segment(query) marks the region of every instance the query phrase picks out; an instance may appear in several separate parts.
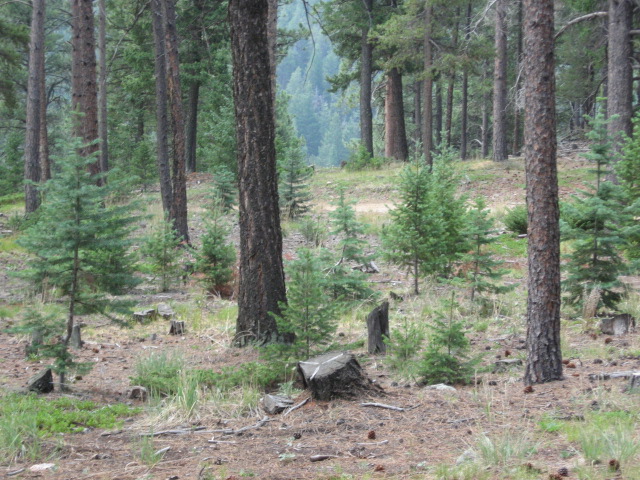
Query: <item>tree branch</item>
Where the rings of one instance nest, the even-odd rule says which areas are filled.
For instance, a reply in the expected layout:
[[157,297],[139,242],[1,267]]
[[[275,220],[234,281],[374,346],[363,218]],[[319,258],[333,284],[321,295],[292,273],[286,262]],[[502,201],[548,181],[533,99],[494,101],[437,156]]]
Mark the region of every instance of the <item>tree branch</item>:
[[584,21],[591,20],[595,18],[607,17],[609,12],[603,11],[599,12],[595,12],[578,17],[570,21],[559,30],[555,35],[554,39],[557,40],[566,30],[568,28],[573,25]]

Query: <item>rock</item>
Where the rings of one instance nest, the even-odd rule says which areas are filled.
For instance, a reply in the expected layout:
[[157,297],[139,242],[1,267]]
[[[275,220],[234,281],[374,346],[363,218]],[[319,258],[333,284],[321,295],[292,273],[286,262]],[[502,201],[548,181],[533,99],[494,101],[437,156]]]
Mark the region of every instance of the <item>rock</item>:
[[157,310],[157,314],[164,318],[165,319],[170,320],[174,315],[175,317],[175,313],[169,305],[162,303],[158,305]]
[[30,378],[27,387],[29,391],[33,391],[39,393],[49,393],[54,390],[52,369],[47,368]]
[[154,319],[156,315],[156,309],[146,309],[136,312],[134,312],[133,317],[134,320],[138,322],[143,323],[147,321],[150,321]]
[[55,467],[55,464],[51,463],[44,463],[42,464],[38,464],[34,465],[29,468],[29,471],[33,472],[37,472],[49,470]]
[[457,391],[454,387],[444,384],[437,384],[433,385],[425,386],[425,390],[432,390],[444,392],[457,393]]
[[268,394],[263,397],[262,401],[263,407],[266,412],[271,415],[280,413],[293,404],[293,400],[288,397]]
[[636,321],[634,317],[628,314],[619,314],[609,318],[603,318],[600,323],[600,329],[604,334],[611,335],[624,335],[635,329]]
[[456,465],[460,465],[466,463],[472,463],[476,461],[478,456],[476,452],[472,449],[470,448],[466,450],[457,458],[456,463]]
[[128,390],[127,394],[127,398],[139,400],[143,402],[147,400],[148,396],[148,392],[146,388],[142,386],[133,386]]

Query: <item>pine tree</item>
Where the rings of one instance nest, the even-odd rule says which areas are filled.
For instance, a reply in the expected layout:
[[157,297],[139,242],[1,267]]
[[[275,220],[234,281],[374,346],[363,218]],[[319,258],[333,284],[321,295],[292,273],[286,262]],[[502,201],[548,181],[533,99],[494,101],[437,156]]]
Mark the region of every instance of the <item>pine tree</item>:
[[[110,300],[104,293],[121,294],[138,283],[132,273],[133,260],[129,252],[131,224],[137,219],[131,213],[131,206],[110,205],[109,198],[120,189],[117,182],[110,182],[104,186],[97,186],[103,174],[93,175],[89,173],[88,166],[95,164],[95,156],[84,157],[79,154],[80,141],[75,141],[65,148],[65,156],[56,160],[58,171],[54,178],[43,186],[44,200],[34,225],[27,229],[19,242],[32,256],[28,268],[21,274],[41,290],[54,287],[65,297],[68,312],[65,332],[59,351],[60,358],[67,358],[67,348],[77,315],[106,312],[125,305]],[[59,369],[63,384],[66,360]]]
[[486,251],[486,246],[490,245],[496,241],[497,237],[491,235],[495,233],[493,220],[489,215],[489,211],[483,198],[477,197],[473,208],[468,213],[469,220],[467,234],[473,249],[465,258],[471,265],[471,269],[467,273],[467,277],[471,284],[471,301],[474,301],[475,294],[483,292],[503,293],[509,290],[509,287],[496,285],[495,282],[499,281],[506,272],[506,270],[498,268],[504,263],[493,258],[492,254]]
[[155,226],[152,232],[146,239],[141,248],[141,253],[144,259],[143,270],[152,274],[155,278],[159,280],[160,292],[167,292],[171,285],[177,281],[180,275],[179,264],[181,254],[180,247],[182,242],[178,235],[177,231],[173,228],[173,223],[167,219],[165,219]]
[[219,209],[224,213],[230,212],[237,203],[238,190],[233,172],[226,166],[221,164],[216,166],[213,170],[213,191],[210,198],[210,206],[212,211]]
[[341,256],[339,263],[352,261],[359,263],[364,263],[371,260],[364,253],[364,249],[368,243],[362,238],[365,228],[364,224],[358,221],[356,217],[356,213],[353,207],[356,201],[347,201],[344,188],[340,188],[338,194],[338,198],[335,204],[335,209],[329,214],[332,228],[330,233],[340,237],[338,244]]
[[306,358],[319,351],[320,347],[329,343],[336,328],[335,318],[336,310],[336,302],[326,293],[326,282],[322,267],[322,262],[311,250],[303,248],[298,251],[298,258],[290,263],[286,269],[289,278],[287,295],[288,303],[281,305],[282,314],[276,317],[279,332],[283,334],[295,335],[295,340],[288,351],[298,357],[302,356]]
[[619,251],[623,241],[621,237],[620,226],[624,222],[620,199],[620,188],[611,182],[604,181],[613,155],[612,145],[607,130],[607,123],[601,113],[589,122],[593,129],[587,134],[593,143],[586,157],[595,163],[596,182],[592,189],[581,191],[579,196],[574,196],[572,201],[566,205],[565,214],[562,223],[564,240],[572,240],[572,250],[565,265],[567,276],[565,282],[569,303],[575,304],[580,301],[585,290],[600,289],[603,305],[613,308],[621,296],[614,289],[620,285],[616,277],[622,272],[623,264]]

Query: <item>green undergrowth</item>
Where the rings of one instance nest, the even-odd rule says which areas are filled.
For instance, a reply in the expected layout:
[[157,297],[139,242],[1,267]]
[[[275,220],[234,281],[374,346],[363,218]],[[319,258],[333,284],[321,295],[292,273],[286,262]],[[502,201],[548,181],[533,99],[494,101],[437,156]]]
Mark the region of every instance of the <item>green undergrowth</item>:
[[33,460],[42,457],[44,439],[53,435],[82,432],[88,429],[112,429],[122,424],[124,418],[136,415],[142,410],[122,404],[102,406],[90,401],[76,399],[68,397],[55,399],[39,397],[33,394],[28,395],[11,393],[0,396],[0,454],[6,460],[13,460],[23,456]]

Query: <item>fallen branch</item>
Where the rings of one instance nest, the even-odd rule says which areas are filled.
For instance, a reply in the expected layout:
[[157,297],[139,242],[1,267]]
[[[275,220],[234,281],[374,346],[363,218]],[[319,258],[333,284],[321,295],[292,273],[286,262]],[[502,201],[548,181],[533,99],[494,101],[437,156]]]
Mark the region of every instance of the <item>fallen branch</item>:
[[140,436],[154,437],[156,436],[167,435],[179,435],[195,433],[211,433],[210,431],[206,431],[204,426],[195,427],[190,429],[185,429],[165,430],[156,432],[142,433],[141,432]]
[[401,407],[394,406],[378,403],[361,403],[361,406],[366,407],[373,407],[386,409],[403,412],[407,410],[406,409]]
[[293,411],[303,406],[308,402],[310,397],[309,397],[302,401],[298,404],[290,407],[284,412],[282,416],[286,416]]
[[334,455],[314,455],[310,457],[310,461],[313,462],[323,461],[329,459],[334,458],[338,458],[338,456]]
[[260,428],[261,427],[268,422],[274,420],[266,416],[254,425],[246,426],[236,430],[232,429],[221,429],[208,432],[209,433],[221,433],[224,435],[238,435],[248,430]]
[[640,371],[621,371],[619,372],[604,373],[596,374],[589,374],[589,379],[593,381],[594,380],[605,380],[618,378],[622,378],[626,379],[631,378],[635,374],[640,373]]
[[9,472],[8,472],[4,475],[8,477],[10,476],[14,476],[19,474],[25,471],[25,468],[22,468],[17,470]]
[[376,442],[368,442],[356,443],[356,445],[361,446],[374,446],[387,444],[390,441],[386,440],[382,440],[384,441]]
[[219,444],[237,444],[237,442],[235,441],[228,441],[216,440],[212,438],[213,439],[208,440],[208,443]]
[[160,449],[154,453],[154,456],[159,456],[165,453],[171,449],[171,448],[172,447],[168,446],[161,449]]

